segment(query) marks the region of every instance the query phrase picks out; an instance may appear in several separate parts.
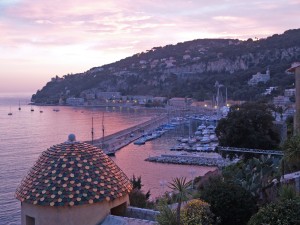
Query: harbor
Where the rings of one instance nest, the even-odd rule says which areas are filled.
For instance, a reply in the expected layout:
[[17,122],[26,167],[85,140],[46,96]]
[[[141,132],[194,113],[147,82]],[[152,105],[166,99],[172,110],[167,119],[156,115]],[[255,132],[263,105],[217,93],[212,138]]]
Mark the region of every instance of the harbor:
[[166,114],[162,114],[155,117],[154,117],[147,121],[129,128],[119,131],[115,133],[95,140],[90,141],[86,141],[92,144],[103,149],[106,154],[110,155],[114,155],[115,152],[125,146],[138,139],[147,133],[154,130],[155,129],[168,121],[168,115]]
[[[211,125],[216,123],[216,118],[205,115],[201,117],[194,114],[187,114],[183,117],[179,116],[182,112],[175,111],[171,113],[161,113],[144,122],[106,136],[93,140],[87,142],[103,149],[106,154],[113,156],[115,152],[133,142],[137,145],[144,145],[148,141],[161,137],[165,133],[180,125],[188,125],[189,133],[187,137],[180,137],[176,140],[179,142],[177,145],[170,147],[171,151],[204,152],[211,152],[215,150],[218,141],[215,134],[215,125]],[[196,132],[192,132],[191,123],[192,119],[194,121],[201,121],[201,125],[197,126]],[[205,122],[208,126],[204,125]]]

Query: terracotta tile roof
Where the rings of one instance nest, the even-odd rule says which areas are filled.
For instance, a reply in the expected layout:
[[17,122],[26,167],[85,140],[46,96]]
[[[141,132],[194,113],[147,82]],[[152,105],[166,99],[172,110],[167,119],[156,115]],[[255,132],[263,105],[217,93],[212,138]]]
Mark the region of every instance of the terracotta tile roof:
[[31,169],[26,177],[22,181],[16,192],[16,198],[22,202],[46,206],[68,206],[88,204],[104,201],[110,201],[127,194],[131,191],[132,187],[130,181],[118,166],[100,149],[86,143],[74,142],[66,142],[51,147],[42,153],[37,161]]

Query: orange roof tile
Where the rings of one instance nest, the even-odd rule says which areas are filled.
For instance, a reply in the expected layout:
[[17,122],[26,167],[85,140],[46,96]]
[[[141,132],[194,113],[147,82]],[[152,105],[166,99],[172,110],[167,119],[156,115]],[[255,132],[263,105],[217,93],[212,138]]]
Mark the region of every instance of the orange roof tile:
[[77,142],[66,142],[51,147],[42,153],[37,161],[31,169],[26,177],[22,181],[16,192],[16,198],[22,202],[46,206],[68,206],[97,203],[103,201],[109,201],[128,194],[132,188],[131,182],[118,166],[100,149],[89,144]]

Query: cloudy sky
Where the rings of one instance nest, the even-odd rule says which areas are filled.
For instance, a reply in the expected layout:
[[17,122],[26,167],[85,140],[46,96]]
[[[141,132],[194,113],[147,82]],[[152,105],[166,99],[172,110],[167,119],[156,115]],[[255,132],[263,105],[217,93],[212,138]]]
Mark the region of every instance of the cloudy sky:
[[241,39],[266,37],[276,33],[280,34],[286,30],[300,28],[300,0],[254,0],[250,1],[238,0],[118,0],[0,0],[0,92],[34,92],[42,87],[52,76],[86,71],[92,67],[112,62],[153,47],[201,38],[237,38]]

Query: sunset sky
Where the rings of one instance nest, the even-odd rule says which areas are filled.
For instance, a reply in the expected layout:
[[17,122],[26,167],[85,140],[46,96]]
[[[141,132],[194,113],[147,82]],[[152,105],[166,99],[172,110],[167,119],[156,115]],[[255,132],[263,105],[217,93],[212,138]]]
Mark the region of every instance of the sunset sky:
[[242,39],[266,37],[276,33],[280,34],[286,30],[300,28],[300,0],[255,0],[249,1],[235,0],[140,0],[23,0],[0,0],[0,92],[34,92],[44,86],[53,76],[86,71],[92,67],[112,62],[156,46],[162,46],[179,42],[203,38],[237,38]]

